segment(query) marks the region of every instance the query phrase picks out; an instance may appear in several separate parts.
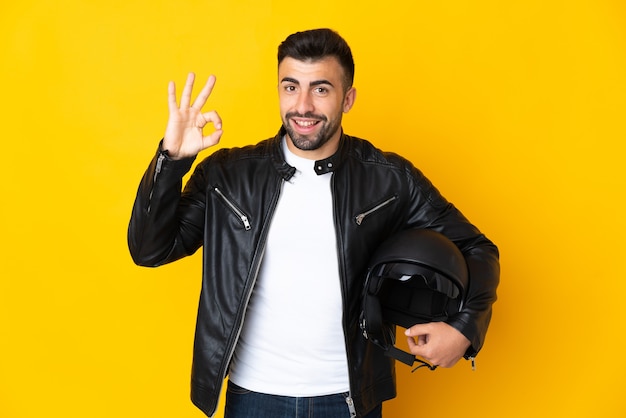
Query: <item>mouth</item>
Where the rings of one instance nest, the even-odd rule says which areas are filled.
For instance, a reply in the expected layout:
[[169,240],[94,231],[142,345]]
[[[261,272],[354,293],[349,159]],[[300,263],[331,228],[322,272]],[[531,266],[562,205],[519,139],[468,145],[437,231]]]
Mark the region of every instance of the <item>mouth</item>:
[[314,120],[306,119],[308,120],[296,119],[291,119],[295,130],[302,134],[307,134],[314,130],[320,122],[319,120]]
[[304,115],[309,117],[304,117],[300,115],[290,115],[289,119],[293,127],[298,133],[303,134],[308,134],[317,129],[317,126],[325,120],[320,117],[313,117],[306,115]]
[[302,120],[292,119],[295,124],[299,126],[299,127],[306,128],[316,125],[319,121],[306,120]]

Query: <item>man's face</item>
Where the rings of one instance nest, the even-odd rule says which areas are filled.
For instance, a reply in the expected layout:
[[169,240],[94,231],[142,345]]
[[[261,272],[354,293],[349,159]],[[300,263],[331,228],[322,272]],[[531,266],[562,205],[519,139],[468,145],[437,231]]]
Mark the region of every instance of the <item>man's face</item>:
[[331,156],[337,149],[341,133],[342,113],[349,111],[354,102],[356,91],[352,87],[345,93],[343,69],[335,57],[329,57],[316,61],[301,61],[288,57],[280,63],[278,68],[279,88],[279,97],[281,118],[289,138],[288,145],[291,151],[300,156],[311,159],[322,159]]

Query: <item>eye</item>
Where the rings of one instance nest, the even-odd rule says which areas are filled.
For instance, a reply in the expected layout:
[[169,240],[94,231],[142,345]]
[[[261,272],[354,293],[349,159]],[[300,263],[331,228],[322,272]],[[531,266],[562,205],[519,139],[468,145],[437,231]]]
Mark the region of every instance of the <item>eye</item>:
[[283,87],[285,91],[286,92],[290,93],[291,92],[295,92],[296,90],[296,86],[292,85],[286,85]]
[[328,88],[321,86],[319,86],[314,89],[314,93],[318,95],[324,95],[328,94]]

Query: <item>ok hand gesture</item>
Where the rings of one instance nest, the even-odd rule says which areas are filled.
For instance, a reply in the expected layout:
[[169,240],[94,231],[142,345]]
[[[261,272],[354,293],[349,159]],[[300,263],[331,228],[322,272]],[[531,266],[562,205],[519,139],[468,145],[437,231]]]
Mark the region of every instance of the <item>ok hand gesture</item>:
[[[167,150],[171,159],[178,159],[195,156],[201,151],[218,143],[223,132],[221,119],[215,111],[202,113],[202,109],[210,95],[216,80],[215,76],[211,75],[191,106],[191,98],[195,77],[195,73],[189,73],[181,97],[180,106],[177,106],[175,82],[170,82],[168,86],[168,99],[169,117],[163,142],[163,149]],[[208,135],[204,135],[203,129],[210,122],[215,127],[215,131]]]

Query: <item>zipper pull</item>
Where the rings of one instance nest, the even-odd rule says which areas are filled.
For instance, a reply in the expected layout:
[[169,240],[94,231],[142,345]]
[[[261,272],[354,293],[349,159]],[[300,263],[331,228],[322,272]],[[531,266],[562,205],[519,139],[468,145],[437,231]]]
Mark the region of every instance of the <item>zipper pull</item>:
[[346,402],[348,406],[350,413],[350,417],[353,418],[357,416],[356,411],[353,400],[349,395],[347,398],[346,396]]
[[163,162],[166,158],[166,156],[165,152],[159,152],[156,163],[155,168],[155,170],[152,181],[153,181],[152,188],[151,188],[148,200],[148,205],[146,209],[147,213],[151,213],[151,205],[155,184],[156,184],[157,178],[161,171]]
[[164,152],[160,152],[157,158],[154,175],[153,178],[153,183],[156,183],[157,178],[161,171],[163,162],[166,158],[166,156]]
[[251,225],[249,221],[248,217],[242,214],[241,216],[240,214],[240,218],[244,225],[245,230],[248,231],[251,229]]
[[472,356],[468,358],[471,362],[472,371],[475,371],[476,369],[475,361],[475,357],[473,356]]
[[163,161],[166,157],[165,153],[161,152],[158,156],[155,170],[156,172],[157,173],[161,173],[160,172],[162,168]]

